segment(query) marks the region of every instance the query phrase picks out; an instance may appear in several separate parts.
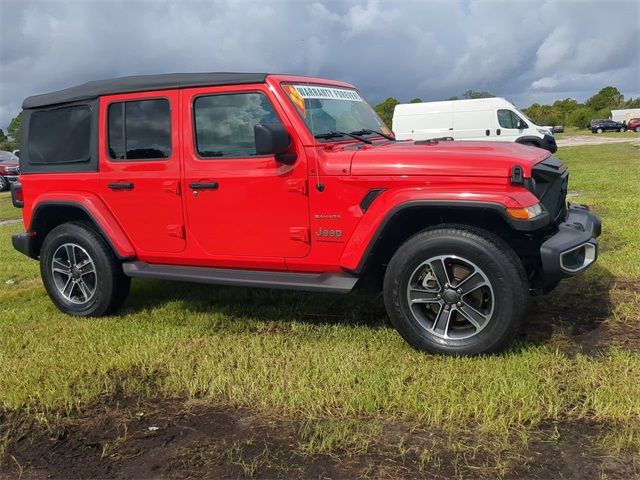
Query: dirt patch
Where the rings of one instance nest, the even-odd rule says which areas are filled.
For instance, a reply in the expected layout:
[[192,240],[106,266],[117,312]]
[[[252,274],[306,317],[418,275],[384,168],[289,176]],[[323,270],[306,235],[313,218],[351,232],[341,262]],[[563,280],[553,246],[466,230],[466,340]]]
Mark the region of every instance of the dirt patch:
[[557,143],[558,147],[569,147],[587,145],[593,145],[619,143],[634,142],[640,141],[640,138],[631,138],[627,137],[623,138],[616,138],[600,136],[594,134],[593,136],[587,136],[581,135],[569,136],[557,139]]
[[631,478],[638,473],[638,459],[628,455],[609,460],[596,447],[595,440],[604,426],[584,423],[549,424],[532,433],[528,447],[516,441],[498,444],[470,430],[454,435],[425,429],[406,421],[385,422],[361,419],[361,425],[373,425],[377,428],[361,428],[354,441],[336,442],[330,451],[320,453],[309,451],[309,444],[320,451],[327,448],[316,442],[306,422],[266,417],[246,409],[216,408],[196,402],[186,402],[176,399],[160,399],[144,402],[123,399],[103,402],[47,428],[28,417],[12,414],[1,417],[3,428],[14,426],[7,450],[0,460],[0,471],[10,478],[180,478],[349,478],[366,476],[380,478],[577,478],[596,478],[604,474],[612,478]]

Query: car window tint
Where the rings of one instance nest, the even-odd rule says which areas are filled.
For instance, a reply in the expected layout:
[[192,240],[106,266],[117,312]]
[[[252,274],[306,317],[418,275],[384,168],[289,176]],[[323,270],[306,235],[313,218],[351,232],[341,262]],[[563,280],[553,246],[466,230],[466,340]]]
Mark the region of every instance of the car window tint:
[[87,106],[72,106],[48,110],[35,111],[31,115],[28,134],[28,146],[29,164],[54,164],[84,162],[90,161],[91,123],[91,109]]
[[199,155],[204,158],[239,157],[246,157],[256,155],[254,131],[254,126],[258,124],[281,123],[275,111],[265,95],[258,93],[244,93],[204,96],[198,97],[194,102],[194,115],[196,148]]
[[169,102],[166,98],[145,100],[113,103],[108,107],[108,142],[109,156],[115,160],[136,160],[165,159],[171,156],[171,115]]
[[499,109],[497,113],[499,125],[503,128],[507,128],[514,129],[518,128],[518,123],[519,117],[515,113],[510,110],[503,109]]

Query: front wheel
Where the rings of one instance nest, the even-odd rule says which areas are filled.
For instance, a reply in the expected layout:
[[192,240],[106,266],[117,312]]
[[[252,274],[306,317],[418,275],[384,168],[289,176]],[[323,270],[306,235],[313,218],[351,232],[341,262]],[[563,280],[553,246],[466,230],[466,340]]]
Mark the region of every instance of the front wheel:
[[522,264],[511,248],[498,237],[482,230],[460,226],[453,226],[426,230],[414,236],[399,248],[389,263],[384,279],[384,298],[387,311],[394,326],[408,343],[419,350],[452,355],[472,355],[497,352],[507,347],[517,333],[528,295],[528,286]]
[[599,134],[603,133],[603,129],[601,128],[599,128],[595,131]]
[[619,132],[624,132],[624,128],[620,127],[622,128],[619,128]]
[[639,132],[640,134],[640,126],[635,127],[635,132]]
[[4,191],[7,189],[8,185],[8,181],[1,175],[0,176],[0,192]]
[[87,223],[73,222],[63,224],[55,228],[46,236],[42,246],[40,258],[40,269],[44,285],[52,301],[62,312],[76,316],[100,316],[113,312],[123,304],[128,294],[130,286],[130,278],[124,275],[121,265],[111,249],[102,236]]

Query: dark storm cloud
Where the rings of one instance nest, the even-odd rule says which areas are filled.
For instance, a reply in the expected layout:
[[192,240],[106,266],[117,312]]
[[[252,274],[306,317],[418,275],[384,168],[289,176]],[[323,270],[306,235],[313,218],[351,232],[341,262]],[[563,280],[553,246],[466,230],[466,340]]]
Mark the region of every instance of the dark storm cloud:
[[604,85],[613,84],[628,96],[640,94],[640,3],[636,1],[438,1],[260,1],[27,1],[1,0],[0,96],[0,126],[4,127],[17,112],[24,97],[94,79],[142,73],[227,70],[285,72],[330,77],[356,83],[372,103],[392,95],[404,100],[417,96],[427,99],[440,99],[472,89],[488,90],[526,105],[534,101],[547,101],[572,96],[582,100]]

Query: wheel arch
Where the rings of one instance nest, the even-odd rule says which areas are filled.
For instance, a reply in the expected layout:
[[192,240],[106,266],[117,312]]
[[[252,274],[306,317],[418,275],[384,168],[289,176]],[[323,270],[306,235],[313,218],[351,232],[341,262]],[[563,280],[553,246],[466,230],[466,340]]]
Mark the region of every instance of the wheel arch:
[[541,141],[538,137],[532,136],[523,136],[516,139],[515,142],[521,144],[530,145],[534,145],[538,147],[541,147]]
[[99,210],[77,201],[67,200],[44,200],[37,203],[32,212],[28,230],[30,236],[29,249],[29,257],[38,258],[43,241],[47,234],[56,227],[64,223],[73,222],[88,222],[104,238],[119,259],[129,259],[135,257],[135,250],[123,230],[105,206]]
[[[428,228],[445,225],[454,225],[490,231],[504,240],[522,257],[536,253],[536,251],[528,251],[533,243],[528,239],[525,227],[529,226],[533,228],[535,224],[527,225],[522,221],[516,221],[506,218],[505,207],[494,203],[433,201],[414,201],[400,205],[389,212],[378,226],[374,234],[355,263],[353,255],[350,259],[344,253],[340,263],[344,269],[361,276],[375,278],[377,288],[386,265],[398,247],[415,234]],[[514,229],[514,221],[518,224]]]

